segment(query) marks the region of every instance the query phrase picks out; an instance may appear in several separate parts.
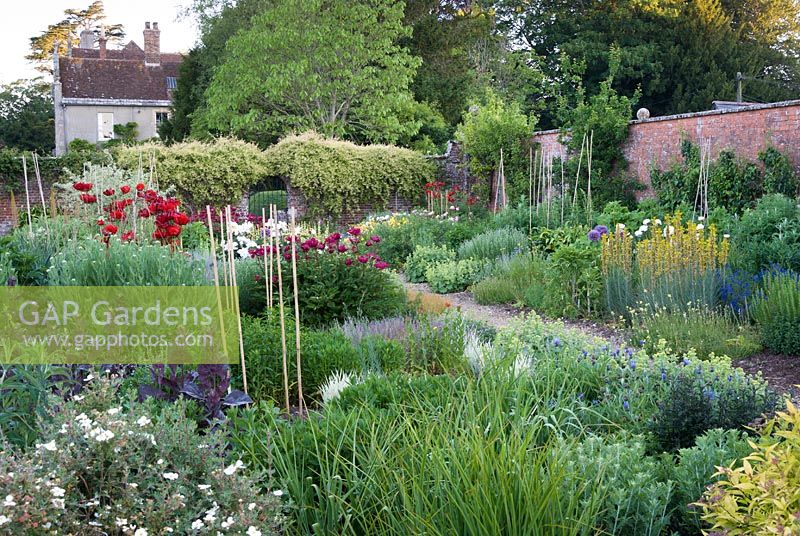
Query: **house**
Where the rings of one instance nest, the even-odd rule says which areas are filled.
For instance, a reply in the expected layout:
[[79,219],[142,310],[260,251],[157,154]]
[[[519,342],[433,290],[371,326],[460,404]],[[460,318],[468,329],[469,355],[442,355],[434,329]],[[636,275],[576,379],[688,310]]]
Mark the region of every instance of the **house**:
[[138,139],[157,137],[158,125],[169,117],[172,97],[183,55],[175,53],[161,53],[160,48],[160,32],[157,22],[147,22],[143,33],[144,51],[133,40],[120,49],[107,49],[105,36],[101,35],[96,41],[93,31],[86,29],[81,33],[79,48],[70,47],[66,56],[54,55],[54,77],[53,92],[55,112],[55,140],[56,156],[65,153],[70,142],[76,139],[83,139],[93,143],[103,142],[114,138],[114,126],[135,122],[138,129]]

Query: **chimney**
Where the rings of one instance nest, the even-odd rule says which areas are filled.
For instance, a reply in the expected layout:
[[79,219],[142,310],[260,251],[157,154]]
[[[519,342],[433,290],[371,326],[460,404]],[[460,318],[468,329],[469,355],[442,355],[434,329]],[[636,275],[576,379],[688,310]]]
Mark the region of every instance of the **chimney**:
[[94,47],[95,36],[93,31],[89,28],[85,28],[81,31],[80,38],[79,48],[84,49],[93,49]]
[[144,32],[144,42],[145,64],[152,65],[160,65],[160,32],[157,21],[152,23],[152,29],[150,22],[146,22]]
[[106,59],[107,55],[107,39],[104,31],[102,31],[98,40],[99,46],[99,59]]

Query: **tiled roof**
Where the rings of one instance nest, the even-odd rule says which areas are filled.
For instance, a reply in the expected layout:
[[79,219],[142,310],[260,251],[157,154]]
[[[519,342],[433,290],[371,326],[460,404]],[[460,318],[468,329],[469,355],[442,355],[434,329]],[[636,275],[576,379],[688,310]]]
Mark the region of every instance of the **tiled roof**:
[[132,41],[124,48],[107,50],[105,59],[99,59],[99,50],[76,48],[72,50],[72,57],[59,57],[59,69],[63,98],[74,98],[144,100],[171,100],[171,91],[168,87],[167,77],[178,77],[180,63],[183,58],[181,54],[161,53],[161,65],[145,65],[143,50]]

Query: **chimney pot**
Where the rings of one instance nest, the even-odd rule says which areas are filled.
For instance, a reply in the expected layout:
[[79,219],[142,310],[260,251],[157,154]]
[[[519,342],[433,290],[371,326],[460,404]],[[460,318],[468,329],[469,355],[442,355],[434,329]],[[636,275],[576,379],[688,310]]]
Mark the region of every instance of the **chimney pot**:
[[80,38],[79,48],[86,49],[90,49],[94,48],[94,44],[95,38],[94,33],[90,28],[85,28],[81,31]]

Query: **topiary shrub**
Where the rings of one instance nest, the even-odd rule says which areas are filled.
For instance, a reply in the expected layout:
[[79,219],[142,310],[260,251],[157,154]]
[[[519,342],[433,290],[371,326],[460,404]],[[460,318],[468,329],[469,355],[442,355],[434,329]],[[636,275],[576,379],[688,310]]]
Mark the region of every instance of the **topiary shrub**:
[[458,249],[459,259],[480,259],[493,260],[503,255],[511,255],[517,253],[524,253],[528,251],[529,241],[526,233],[512,228],[500,228],[482,233],[462,243]]
[[265,151],[264,160],[268,174],[287,178],[292,187],[299,189],[305,196],[311,213],[321,215],[340,216],[348,205],[371,204],[374,208],[385,207],[397,196],[407,199],[415,198],[420,194],[423,184],[434,175],[435,165],[422,155],[408,149],[385,145],[359,146],[349,142],[324,138],[313,131],[302,135],[287,137]]
[[238,140],[226,138],[218,138],[211,142],[201,142],[197,141],[180,143],[169,146],[153,142],[131,147],[120,147],[115,150],[114,156],[120,166],[131,171],[138,170],[142,162],[146,170],[150,156],[155,156],[157,177],[160,187],[174,187],[182,199],[195,206],[236,204],[248,189],[268,175],[264,153],[257,146]]
[[426,246],[418,245],[412,254],[407,258],[405,266],[405,273],[408,280],[413,283],[419,283],[427,281],[426,276],[427,270],[438,263],[455,261],[456,257],[455,252],[443,246]]

